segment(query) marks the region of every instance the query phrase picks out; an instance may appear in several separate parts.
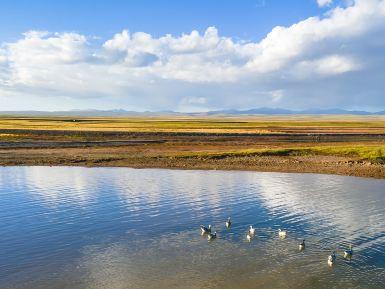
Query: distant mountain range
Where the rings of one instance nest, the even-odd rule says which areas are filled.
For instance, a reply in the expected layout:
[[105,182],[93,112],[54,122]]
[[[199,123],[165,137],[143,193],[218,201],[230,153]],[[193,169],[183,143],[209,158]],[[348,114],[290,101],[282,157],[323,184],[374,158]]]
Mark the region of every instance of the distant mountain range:
[[385,115],[385,110],[376,112],[371,112],[356,110],[348,110],[335,108],[333,109],[318,109],[296,110],[292,110],[277,108],[268,108],[264,107],[262,108],[258,108],[246,110],[237,110],[233,109],[229,110],[225,110],[211,111],[206,113],[210,115],[220,114],[243,115],[257,115],[261,114],[274,115]]
[[170,111],[146,111],[142,112],[123,110],[125,109],[103,110],[79,110],[57,111],[0,111],[0,115],[7,116],[5,115],[24,116],[64,116],[103,117],[111,116],[112,117],[137,116],[176,116],[181,115],[202,116],[225,115],[385,115],[385,110],[376,112],[372,112],[357,110],[349,110],[334,108],[336,109],[317,109],[295,110],[276,108],[269,108],[264,107],[260,108],[257,108],[245,110],[229,109],[204,112],[185,113]]

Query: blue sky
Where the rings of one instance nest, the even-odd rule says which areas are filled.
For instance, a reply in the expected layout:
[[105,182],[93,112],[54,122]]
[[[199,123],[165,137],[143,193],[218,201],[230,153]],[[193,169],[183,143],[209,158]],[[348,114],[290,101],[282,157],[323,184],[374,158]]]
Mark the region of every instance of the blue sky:
[[210,26],[216,26],[223,36],[252,40],[260,40],[276,25],[288,25],[321,13],[326,9],[319,9],[316,0],[241,0],[185,0],[181,1],[173,0],[140,0],[135,1],[113,0],[108,1],[94,0],[86,0],[78,1],[74,0],[58,1],[38,0],[30,1],[10,0],[0,2],[0,35],[2,41],[8,41],[18,39],[21,33],[31,30],[66,31],[73,31],[88,35],[96,35],[103,38],[109,38],[118,31],[125,29],[132,31],[143,31],[158,37],[168,33],[173,34],[189,33],[193,30],[203,31]]
[[385,110],[383,93],[385,86],[385,39],[385,0],[259,0],[227,1],[221,0],[167,1],[156,0],[126,1],[19,1],[0,1],[0,110],[21,110],[111,109],[201,111],[213,109],[265,107],[278,107],[296,109],[337,107],[350,109]]

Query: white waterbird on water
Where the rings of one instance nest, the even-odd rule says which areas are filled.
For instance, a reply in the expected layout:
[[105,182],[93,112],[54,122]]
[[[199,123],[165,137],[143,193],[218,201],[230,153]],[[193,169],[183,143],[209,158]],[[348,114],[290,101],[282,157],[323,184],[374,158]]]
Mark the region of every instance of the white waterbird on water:
[[254,228],[253,227],[251,224],[248,230],[248,234],[252,236],[254,236],[256,232],[256,229]]
[[299,245],[299,250],[302,251],[305,249],[305,239],[303,239],[301,243]]
[[207,235],[207,239],[210,241],[216,238],[217,237],[217,233],[215,231],[214,233],[210,233]]
[[287,233],[287,231],[279,229],[278,230],[278,234],[280,238],[284,239],[286,237]]
[[345,250],[344,253],[344,258],[347,259],[351,259],[353,254],[353,252],[352,245],[349,245],[349,249]]
[[331,255],[328,256],[328,260],[327,262],[329,266],[333,266],[335,264],[336,260],[336,253],[334,250]]
[[231,224],[231,219],[229,216],[225,224],[226,228],[230,228],[232,223]]
[[206,227],[202,225],[199,227],[201,228],[201,232],[202,234],[206,234],[211,233],[211,225],[208,225],[208,227]]

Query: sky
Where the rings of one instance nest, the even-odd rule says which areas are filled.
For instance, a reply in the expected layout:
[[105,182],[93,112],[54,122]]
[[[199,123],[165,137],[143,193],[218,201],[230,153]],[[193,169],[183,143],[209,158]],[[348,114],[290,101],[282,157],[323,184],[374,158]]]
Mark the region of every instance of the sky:
[[377,111],[385,109],[385,0],[191,0],[91,1],[5,0],[0,2],[0,110],[123,109],[141,111],[149,110],[154,111],[170,110],[186,112],[225,109],[247,109],[261,107],[275,107],[293,109],[324,108],[339,108]]

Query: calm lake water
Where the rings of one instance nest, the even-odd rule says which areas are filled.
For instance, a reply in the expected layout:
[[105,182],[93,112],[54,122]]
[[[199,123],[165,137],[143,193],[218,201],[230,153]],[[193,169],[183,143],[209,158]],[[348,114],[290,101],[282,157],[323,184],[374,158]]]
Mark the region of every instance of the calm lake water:
[[[385,288],[385,181],[381,180],[327,175],[216,171],[187,171],[150,169],[51,167],[1,167],[0,175],[0,288],[56,289],[101,288],[105,289],[222,288]],[[219,237],[210,243],[200,235],[199,224],[212,224]],[[257,228],[257,235],[249,244],[245,237],[246,229],[251,223]],[[351,261],[344,260],[341,255],[350,243],[354,245],[354,255]],[[338,253],[336,265],[331,268],[327,266],[327,257],[333,249]],[[285,228],[288,232],[286,240],[279,240],[277,228]],[[230,230],[225,230],[224,223],[228,216],[232,216],[233,224]],[[298,252],[298,243],[302,238],[306,239],[306,250]]]

